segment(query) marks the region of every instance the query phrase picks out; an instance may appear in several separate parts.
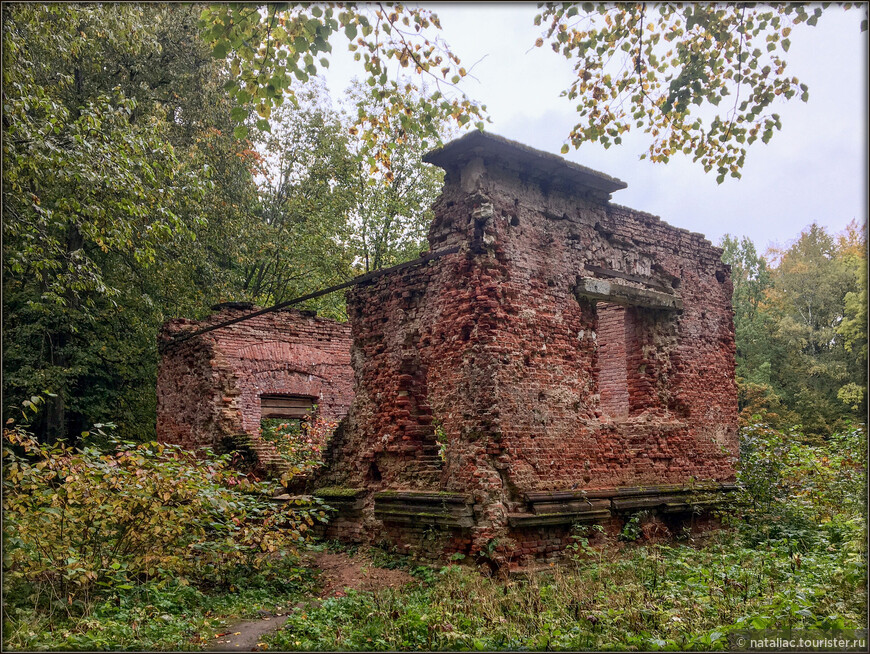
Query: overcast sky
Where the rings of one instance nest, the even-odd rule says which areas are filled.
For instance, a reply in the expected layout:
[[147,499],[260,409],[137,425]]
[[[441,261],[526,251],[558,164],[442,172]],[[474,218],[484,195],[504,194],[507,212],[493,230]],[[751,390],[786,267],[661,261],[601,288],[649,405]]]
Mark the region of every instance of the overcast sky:
[[[717,185],[714,172],[706,174],[688,158],[675,157],[667,164],[654,164],[637,158],[645,150],[642,132],[630,133],[622,145],[606,150],[596,144],[586,144],[564,156],[571,160],[624,180],[629,188],[614,193],[613,202],[658,215],[672,225],[703,233],[716,244],[725,233],[749,236],[762,251],[772,244],[786,245],[814,221],[837,233],[853,219],[866,220],[868,132],[867,93],[867,34],[858,30],[864,9],[847,12],[834,6],[825,12],[816,27],[801,26],[792,32],[787,72],[800,78],[811,90],[808,104],[796,99],[774,103],[774,111],[780,114],[783,127],[767,145],[758,142],[749,148],[742,178]],[[532,48],[542,29],[533,25],[536,4],[423,4],[439,13],[444,38],[466,67],[476,64],[462,87],[470,97],[485,104],[492,121],[486,130],[557,155],[576,121],[571,102],[558,96],[572,79],[571,63],[548,48]],[[352,74],[361,75],[362,70],[346,68],[334,60],[328,81],[336,98]]]

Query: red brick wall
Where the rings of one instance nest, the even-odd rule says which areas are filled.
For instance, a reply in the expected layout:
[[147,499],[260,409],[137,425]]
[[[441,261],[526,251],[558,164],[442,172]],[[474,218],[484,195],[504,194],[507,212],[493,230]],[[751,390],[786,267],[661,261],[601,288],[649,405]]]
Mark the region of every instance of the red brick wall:
[[[353,396],[353,373],[350,363],[350,326],[293,310],[285,310],[267,314],[204,334],[164,350],[158,372],[157,397],[157,434],[159,439],[189,447],[218,446],[222,439],[244,433],[258,440],[260,425],[260,396],[274,394],[312,397],[317,404],[319,414],[328,420],[339,420],[346,414]],[[168,343],[171,337],[237,317],[256,310],[253,305],[225,306],[202,322],[179,319],[168,321],[160,335],[161,343]]]
[[[737,410],[730,280],[719,251],[700,235],[669,226],[653,216],[598,200],[582,192],[547,189],[517,171],[485,159],[449,170],[429,237],[433,251],[460,244],[462,251],[417,268],[398,272],[347,293],[353,332],[353,363],[357,377],[356,397],[324,482],[372,489],[428,489],[469,492],[473,498],[476,525],[471,531],[471,551],[481,550],[506,533],[506,514],[525,510],[524,492],[541,490],[596,489],[643,484],[676,484],[699,480],[731,481],[737,452]],[[575,296],[573,290],[579,276],[595,276],[587,266],[644,278],[672,289],[684,304],[681,312],[628,307],[624,312],[626,390],[620,391],[606,352],[602,370],[599,332],[613,328],[607,309]],[[364,511],[364,527],[374,539],[385,527]],[[447,439],[444,465],[433,459],[439,433]]]

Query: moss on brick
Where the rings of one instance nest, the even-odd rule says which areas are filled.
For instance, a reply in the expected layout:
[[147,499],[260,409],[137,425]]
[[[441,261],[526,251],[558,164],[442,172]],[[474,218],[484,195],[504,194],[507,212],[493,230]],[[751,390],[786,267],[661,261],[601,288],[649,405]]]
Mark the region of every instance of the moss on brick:
[[334,486],[336,487],[325,487],[315,490],[313,494],[318,497],[329,498],[353,498],[365,491],[362,489],[340,487]]

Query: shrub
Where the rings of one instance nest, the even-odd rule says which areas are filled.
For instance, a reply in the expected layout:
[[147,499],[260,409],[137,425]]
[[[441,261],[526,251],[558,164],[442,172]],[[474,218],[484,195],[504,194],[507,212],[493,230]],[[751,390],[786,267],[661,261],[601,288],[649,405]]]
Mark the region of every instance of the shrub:
[[279,455],[288,465],[286,472],[282,475],[281,483],[287,485],[292,478],[305,475],[323,465],[322,451],[337,425],[335,421],[328,421],[316,414],[316,405],[310,416],[304,420],[296,420],[280,418],[266,418],[261,421],[261,436],[264,441],[271,443],[275,446]]
[[798,431],[784,432],[759,424],[753,424],[742,430],[741,457],[738,478],[745,491],[750,532],[760,537],[790,538],[804,545],[819,535],[819,525],[830,525],[834,529],[838,523],[866,515],[865,496],[866,464],[866,431],[863,426],[853,427],[832,436],[821,444],[804,442]]
[[115,442],[111,452],[89,447],[74,449],[61,443],[51,446],[39,444],[24,428],[12,426],[3,430],[4,483],[4,567],[7,583],[7,598],[23,592],[31,605],[42,602],[86,605],[94,595],[131,589],[136,582],[176,579],[183,583],[218,584],[244,568],[252,572],[268,567],[276,554],[291,551],[307,538],[311,524],[326,517],[317,501],[277,504],[270,499],[276,489],[271,485],[249,482],[243,475],[227,468],[228,457],[217,457],[207,450],[202,458],[171,444]]

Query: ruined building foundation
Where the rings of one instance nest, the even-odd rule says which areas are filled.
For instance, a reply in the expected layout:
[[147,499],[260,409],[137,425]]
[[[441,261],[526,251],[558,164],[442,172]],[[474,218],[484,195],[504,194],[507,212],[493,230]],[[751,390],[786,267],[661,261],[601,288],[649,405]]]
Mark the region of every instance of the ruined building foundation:
[[[335,383],[335,411],[346,411],[348,359],[353,368],[353,400],[326,453],[318,494],[339,510],[328,530],[333,535],[443,558],[456,552],[508,565],[558,554],[571,541],[572,527],[597,522],[616,530],[633,514],[646,510],[665,526],[686,519],[733,489],[737,444],[737,408],[730,276],[719,251],[700,235],[672,227],[656,217],[610,203],[610,194],[627,186],[617,179],[495,136],[474,132],[427,155],[426,160],[446,170],[445,184],[428,237],[432,252],[458,247],[458,252],[354,286],[347,295],[352,345],[348,353],[345,326],[323,322],[324,346],[335,366],[321,369],[321,407]],[[291,372],[296,343],[286,330],[287,348],[262,358],[252,368],[217,377],[236,380],[224,385],[210,370],[234,365],[223,352],[219,330],[210,354],[193,355],[179,366],[202,370],[199,381],[168,384],[179,372],[161,369],[162,407],[170,406],[178,394],[203,398],[196,434],[245,429],[245,406],[254,407],[268,364]],[[172,427],[180,434],[193,433],[187,425]],[[264,331],[251,338],[273,338]]]
[[157,390],[157,436],[159,440],[179,444],[189,449],[208,447],[218,451],[243,450],[254,456],[256,465],[263,471],[277,473],[282,467],[275,447],[260,437],[261,420],[265,417],[299,418],[314,409],[326,420],[339,421],[347,412],[353,397],[353,374],[350,364],[351,335],[349,325],[317,317],[311,312],[287,310],[263,315],[216,330],[166,348],[173,338],[250,313],[258,308],[249,303],[230,302],[213,307],[214,313],[202,322],[176,318],[165,324],[158,339],[164,347],[158,371]]

